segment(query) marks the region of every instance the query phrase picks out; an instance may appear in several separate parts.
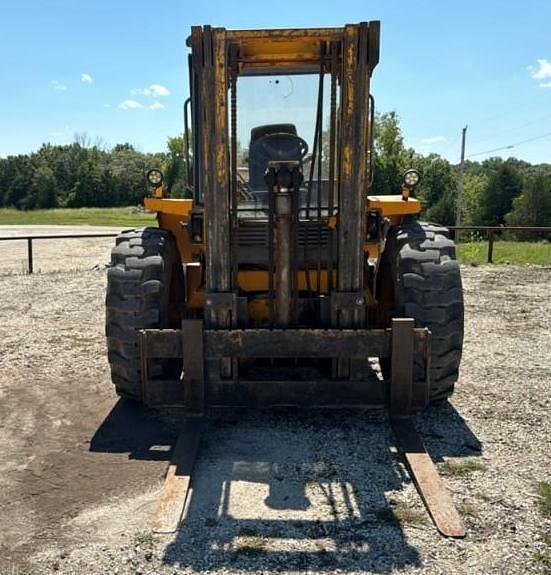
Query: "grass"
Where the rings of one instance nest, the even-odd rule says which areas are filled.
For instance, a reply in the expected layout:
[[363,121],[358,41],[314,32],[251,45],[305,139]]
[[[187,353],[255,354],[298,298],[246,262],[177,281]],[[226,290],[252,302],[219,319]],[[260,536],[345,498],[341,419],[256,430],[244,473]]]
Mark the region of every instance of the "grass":
[[400,503],[390,508],[382,508],[375,511],[375,515],[379,521],[387,523],[397,523],[401,525],[407,524],[412,525],[422,525],[427,522],[425,513],[411,508],[404,504]]
[[536,563],[543,567],[545,573],[551,572],[551,556],[543,551],[538,551],[534,554],[533,558]]
[[485,464],[481,461],[471,458],[459,460],[447,460],[441,465],[441,469],[446,475],[453,476],[465,476],[475,471],[484,471],[487,469]]
[[43,210],[21,211],[11,208],[0,208],[0,225],[85,225],[127,227],[150,225],[155,225],[155,214],[147,213],[140,211],[133,207],[118,207],[116,208],[71,208]]
[[[551,242],[524,242],[502,241],[495,241],[493,252],[493,264],[508,264],[522,265],[526,264],[539,265],[551,265]],[[459,262],[467,264],[478,265],[487,264],[488,242],[463,242],[459,244],[457,249]]]
[[540,482],[538,485],[538,492],[539,500],[538,500],[540,512],[546,517],[551,517],[551,483],[547,482]]
[[478,511],[475,506],[468,503],[462,503],[457,506],[457,509],[460,515],[464,517],[477,518],[479,514]]
[[256,555],[261,554],[265,552],[266,540],[258,536],[240,536],[239,540],[235,542],[234,552],[239,555]]
[[[547,518],[551,518],[551,482],[542,481],[537,485],[538,502],[538,506],[541,514]],[[534,553],[533,558],[534,562],[540,566],[545,573],[551,573],[551,554],[548,552],[551,547],[551,533],[544,532],[542,538],[545,548]]]

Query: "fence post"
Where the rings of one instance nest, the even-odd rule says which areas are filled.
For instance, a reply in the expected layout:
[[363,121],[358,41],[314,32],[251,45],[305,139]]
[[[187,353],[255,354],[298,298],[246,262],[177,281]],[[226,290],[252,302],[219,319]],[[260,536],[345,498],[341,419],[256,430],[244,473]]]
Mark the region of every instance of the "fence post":
[[28,256],[28,273],[31,274],[33,273],[33,253],[32,238],[27,238]]
[[488,263],[493,263],[493,257],[494,237],[494,230],[488,230],[488,257],[487,259]]

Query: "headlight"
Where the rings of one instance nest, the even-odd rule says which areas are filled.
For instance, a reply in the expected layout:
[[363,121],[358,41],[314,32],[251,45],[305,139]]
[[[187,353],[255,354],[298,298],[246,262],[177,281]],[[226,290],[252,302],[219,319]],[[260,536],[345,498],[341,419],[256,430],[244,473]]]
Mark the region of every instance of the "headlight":
[[163,181],[163,176],[162,172],[158,169],[154,168],[150,170],[146,173],[146,178],[149,184],[155,187],[157,187],[161,185]]
[[420,179],[420,175],[418,171],[414,169],[409,169],[404,173],[403,178],[403,183],[406,187],[411,188],[415,187],[419,183]]

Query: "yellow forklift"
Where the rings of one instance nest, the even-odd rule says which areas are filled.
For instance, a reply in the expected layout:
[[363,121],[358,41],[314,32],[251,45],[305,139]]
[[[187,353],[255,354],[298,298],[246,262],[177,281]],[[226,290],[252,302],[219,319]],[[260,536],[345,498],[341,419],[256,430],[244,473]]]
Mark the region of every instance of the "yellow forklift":
[[158,227],[123,231],[117,239],[108,273],[106,335],[113,382],[119,395],[153,406],[180,405],[190,414],[207,414],[220,407],[269,407],[276,406],[389,408],[395,428],[415,478],[420,479],[416,464],[432,469],[429,483],[420,489],[440,530],[448,535],[464,535],[463,527],[411,423],[411,414],[451,395],[458,373],[463,337],[463,297],[454,244],[445,228],[417,221],[422,206],[413,194],[421,176],[415,169],[408,170],[397,184],[398,195],[369,196],[374,174],[374,100],[370,92],[370,79],[379,59],[379,22],[373,21],[336,28],[243,30],[195,26],[188,40],[190,97],[185,106],[185,162],[192,199],[167,198],[161,171],[153,168],[147,175],[153,193],[144,201],[146,209],[157,213]]

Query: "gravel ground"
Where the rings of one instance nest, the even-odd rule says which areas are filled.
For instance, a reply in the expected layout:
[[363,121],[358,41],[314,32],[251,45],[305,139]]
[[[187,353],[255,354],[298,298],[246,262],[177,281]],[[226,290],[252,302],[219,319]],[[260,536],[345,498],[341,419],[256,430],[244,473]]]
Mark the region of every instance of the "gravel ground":
[[[545,573],[550,567],[541,558],[550,554],[551,524],[538,510],[537,483],[550,480],[549,421],[551,366],[551,306],[549,298],[551,268],[507,267],[463,268],[467,313],[465,350],[458,390],[451,403],[432,408],[418,418],[418,427],[465,520],[469,535],[462,541],[441,538],[427,516],[394,445],[385,413],[231,413],[209,423],[194,474],[193,490],[183,526],[175,536],[152,536],[149,529],[154,505],[179,424],[178,412],[148,410],[117,400],[110,386],[103,335],[103,300],[106,277],[104,269],[1,277],[0,436],[3,448],[0,457],[0,573],[170,574],[175,573],[356,573],[502,574]],[[97,244],[99,262],[108,259]]]
[[[88,238],[86,239],[55,239],[33,240],[33,267],[35,272],[77,271],[91,269],[95,267],[103,267],[109,260],[109,252],[114,240],[113,238]],[[118,233],[122,228],[117,227],[99,226],[36,225],[32,226],[0,225],[0,237],[10,237],[30,235],[61,235],[103,233]],[[0,276],[26,273],[28,266],[27,241],[0,241],[0,260],[2,264],[0,271]]]

